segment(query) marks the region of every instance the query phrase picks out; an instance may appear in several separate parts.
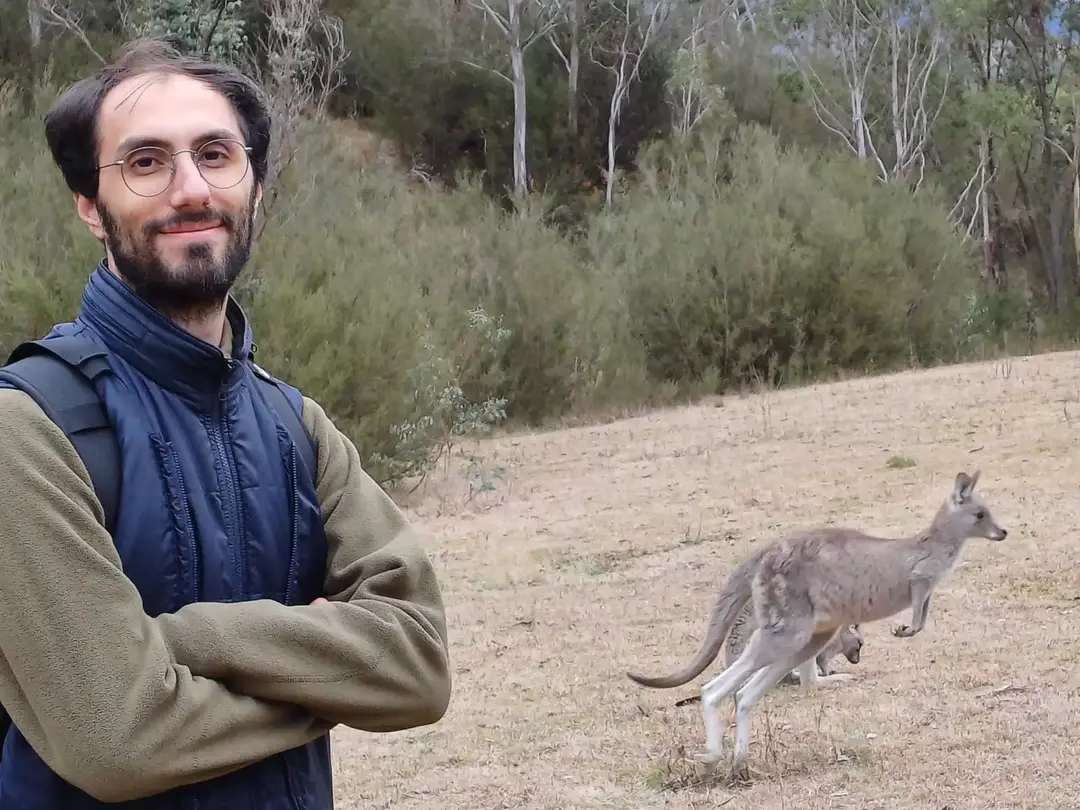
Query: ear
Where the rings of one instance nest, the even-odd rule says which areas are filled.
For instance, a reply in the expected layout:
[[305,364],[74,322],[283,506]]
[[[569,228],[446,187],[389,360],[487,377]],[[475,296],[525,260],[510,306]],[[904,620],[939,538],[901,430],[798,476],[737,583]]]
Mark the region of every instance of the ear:
[[86,197],[76,192],[73,195],[79,216],[86,224],[92,235],[99,241],[104,241],[106,237],[105,231],[98,211],[94,200]]
[[970,481],[967,493],[969,496],[974,489],[980,477],[980,470],[976,469],[970,477]]
[[964,472],[959,473],[954,481],[953,499],[958,504],[962,503],[969,499],[981,473],[977,470],[970,476]]

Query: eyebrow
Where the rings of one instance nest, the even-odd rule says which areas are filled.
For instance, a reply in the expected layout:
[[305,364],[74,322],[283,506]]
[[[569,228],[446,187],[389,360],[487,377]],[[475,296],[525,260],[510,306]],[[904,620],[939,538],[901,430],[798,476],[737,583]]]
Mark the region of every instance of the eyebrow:
[[[133,149],[154,146],[163,148],[171,152],[173,148],[172,143],[164,139],[152,136],[134,135],[123,140],[115,150],[114,158],[118,160]],[[223,128],[206,131],[193,141],[201,145],[211,140],[226,139],[243,140],[240,136],[228,129]]]

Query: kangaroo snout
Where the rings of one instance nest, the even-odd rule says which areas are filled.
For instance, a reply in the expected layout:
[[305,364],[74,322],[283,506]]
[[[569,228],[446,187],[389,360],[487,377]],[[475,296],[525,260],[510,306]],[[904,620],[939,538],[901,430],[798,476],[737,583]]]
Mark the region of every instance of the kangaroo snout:
[[1002,541],[1007,537],[1008,533],[1006,529],[999,527],[998,531],[993,534],[990,539],[994,541]]

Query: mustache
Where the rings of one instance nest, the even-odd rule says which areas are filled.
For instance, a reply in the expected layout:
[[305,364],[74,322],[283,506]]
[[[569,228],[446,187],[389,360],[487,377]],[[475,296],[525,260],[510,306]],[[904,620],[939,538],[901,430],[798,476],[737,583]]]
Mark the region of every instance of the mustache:
[[216,210],[208,210],[200,212],[184,212],[175,214],[171,216],[146,223],[143,229],[146,236],[152,236],[167,228],[183,224],[194,224],[218,221],[222,226],[231,231],[235,230],[235,217],[224,211]]

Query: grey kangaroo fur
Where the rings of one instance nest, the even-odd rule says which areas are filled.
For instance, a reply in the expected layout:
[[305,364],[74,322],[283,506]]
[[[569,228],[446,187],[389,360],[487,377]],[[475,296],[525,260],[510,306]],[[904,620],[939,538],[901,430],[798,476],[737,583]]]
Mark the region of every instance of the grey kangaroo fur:
[[[828,677],[834,674],[831,664],[832,659],[841,654],[852,664],[859,664],[864,640],[859,623],[843,625],[833,638],[815,658],[815,672],[825,680],[847,680],[847,675],[836,679]],[[748,639],[757,625],[754,614],[752,601],[748,600],[736,618],[732,627],[728,634],[724,648],[725,667],[730,667],[744,650]],[[798,668],[788,673],[781,679],[781,683],[799,683],[803,685],[811,685]]]
[[738,659],[700,689],[707,749],[701,759],[706,773],[713,771],[722,756],[722,729],[719,709],[726,697],[735,694],[736,726],[731,775],[733,779],[748,779],[749,714],[762,697],[797,665],[806,684],[819,683],[813,659],[827,646],[843,625],[879,621],[910,608],[911,624],[894,627],[892,635],[909,638],[924,630],[932,592],[957,565],[967,540],[978,537],[1001,542],[1008,535],[974,491],[980,475],[978,469],[970,476],[962,471],[956,476],[953,488],[927,528],[911,536],[887,538],[870,535],[856,529],[820,528],[788,535],[756,551],[733,570],[715,604],[705,637],[691,663],[675,674],[656,678],[627,671],[628,678],[646,687],[669,688],[682,685],[700,674],[714,660],[744,605],[751,600],[757,625]]

